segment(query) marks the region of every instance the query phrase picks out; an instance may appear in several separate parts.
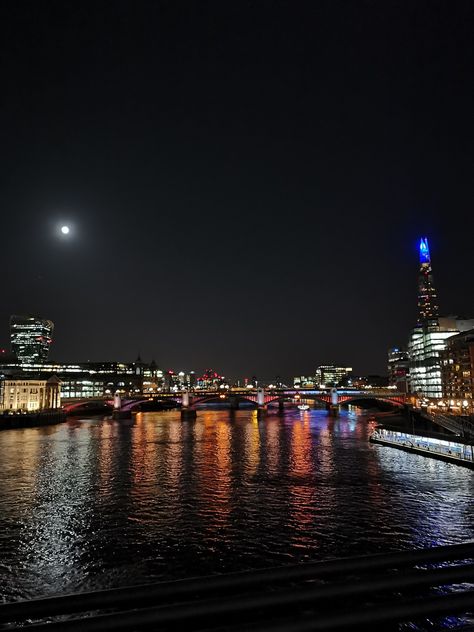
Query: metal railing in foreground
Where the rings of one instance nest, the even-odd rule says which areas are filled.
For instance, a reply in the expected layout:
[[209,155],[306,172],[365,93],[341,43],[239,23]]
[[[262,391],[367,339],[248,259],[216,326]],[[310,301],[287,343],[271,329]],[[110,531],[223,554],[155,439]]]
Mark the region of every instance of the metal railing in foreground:
[[87,632],[113,630],[169,629],[194,630],[240,629],[250,626],[256,630],[323,630],[380,629],[381,625],[438,616],[459,614],[474,610],[474,586],[465,586],[474,581],[474,541],[465,544],[355,558],[302,564],[292,566],[69,595],[11,603],[0,605],[0,622],[8,622],[7,630],[79,630]]

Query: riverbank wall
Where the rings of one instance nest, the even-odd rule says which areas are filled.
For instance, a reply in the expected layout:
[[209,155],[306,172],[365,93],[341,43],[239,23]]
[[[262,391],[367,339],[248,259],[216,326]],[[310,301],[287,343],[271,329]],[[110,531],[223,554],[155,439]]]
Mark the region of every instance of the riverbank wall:
[[0,414],[0,430],[16,429],[25,428],[47,426],[61,423],[66,420],[66,413],[62,410],[51,410],[49,411],[43,411],[9,415],[11,414]]

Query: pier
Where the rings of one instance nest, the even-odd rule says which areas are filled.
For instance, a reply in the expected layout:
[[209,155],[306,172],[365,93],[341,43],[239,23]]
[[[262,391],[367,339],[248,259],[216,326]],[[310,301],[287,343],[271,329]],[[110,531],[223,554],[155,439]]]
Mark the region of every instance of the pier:
[[442,439],[380,428],[373,432],[369,440],[374,443],[392,447],[453,463],[474,469],[474,449],[472,444],[468,444],[458,440],[453,440],[457,437]]

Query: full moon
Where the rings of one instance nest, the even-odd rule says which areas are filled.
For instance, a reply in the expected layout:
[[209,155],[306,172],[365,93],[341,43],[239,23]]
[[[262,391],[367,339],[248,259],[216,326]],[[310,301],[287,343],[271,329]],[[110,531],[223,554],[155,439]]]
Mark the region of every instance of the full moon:
[[69,226],[65,225],[61,227],[61,232],[64,236],[65,235],[69,234],[70,230]]

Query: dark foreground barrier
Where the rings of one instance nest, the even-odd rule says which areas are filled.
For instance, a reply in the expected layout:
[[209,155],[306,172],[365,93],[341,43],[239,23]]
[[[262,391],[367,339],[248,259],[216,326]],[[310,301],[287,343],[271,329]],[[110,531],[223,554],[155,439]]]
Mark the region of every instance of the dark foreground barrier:
[[239,630],[304,632],[308,630],[396,630],[400,622],[418,622],[424,619],[474,612],[474,541],[464,544],[403,552],[304,564],[268,569],[46,598],[0,605],[0,629],[17,630],[78,630],[86,632],[116,630]]

